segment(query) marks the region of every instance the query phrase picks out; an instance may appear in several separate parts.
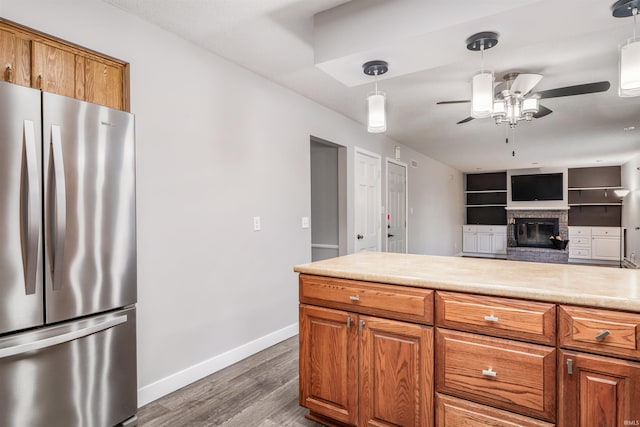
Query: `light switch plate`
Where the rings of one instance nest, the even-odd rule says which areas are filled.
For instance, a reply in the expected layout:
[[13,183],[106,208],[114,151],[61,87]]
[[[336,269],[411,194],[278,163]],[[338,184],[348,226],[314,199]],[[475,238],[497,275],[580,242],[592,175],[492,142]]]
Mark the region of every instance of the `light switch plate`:
[[255,216],[254,218],[253,216],[253,230],[256,231],[260,231],[261,229],[261,219],[259,216]]
[[310,226],[310,221],[309,217],[302,217],[301,224],[302,228],[309,228]]

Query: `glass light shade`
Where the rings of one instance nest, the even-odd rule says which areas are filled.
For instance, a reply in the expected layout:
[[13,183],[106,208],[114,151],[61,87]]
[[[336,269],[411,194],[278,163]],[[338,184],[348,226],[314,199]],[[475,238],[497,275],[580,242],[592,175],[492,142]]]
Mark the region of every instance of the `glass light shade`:
[[538,112],[539,108],[539,104],[538,99],[534,98],[528,98],[523,100],[522,105],[522,113],[523,115],[530,114],[534,114]]
[[496,100],[493,104],[493,108],[492,117],[497,118],[504,118],[506,115],[506,109],[505,102],[501,100]]
[[492,114],[493,106],[493,87],[494,77],[492,73],[486,72],[477,74],[473,77],[472,84],[471,116],[475,118],[481,118],[488,117]]
[[367,97],[368,105],[368,132],[373,133],[381,133],[386,131],[386,125],[385,96],[384,92],[377,92]]
[[640,40],[637,41],[632,38],[628,40],[625,44],[620,47],[620,52],[619,69],[620,73],[619,92],[619,96],[623,97],[640,96]]

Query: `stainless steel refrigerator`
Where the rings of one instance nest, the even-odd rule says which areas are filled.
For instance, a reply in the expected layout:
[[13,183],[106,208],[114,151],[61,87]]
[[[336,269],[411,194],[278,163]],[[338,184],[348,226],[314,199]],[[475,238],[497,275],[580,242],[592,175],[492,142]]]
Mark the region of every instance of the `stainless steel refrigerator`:
[[136,339],[136,298],[135,151],[133,116],[128,113],[0,81],[0,427],[62,426],[104,427],[121,424],[134,425],[137,405]]

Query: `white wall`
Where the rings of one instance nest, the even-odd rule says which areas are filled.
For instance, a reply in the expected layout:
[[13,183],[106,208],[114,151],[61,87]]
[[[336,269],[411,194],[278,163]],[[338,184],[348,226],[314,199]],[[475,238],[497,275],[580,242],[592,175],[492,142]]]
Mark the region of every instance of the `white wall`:
[[[353,234],[353,146],[358,146],[392,158],[395,143],[381,135],[369,135],[363,126],[156,27],[97,0],[22,0],[0,3],[0,16],[131,63],[131,107],[136,116],[137,150],[138,260],[138,341],[140,404],[144,403],[297,332],[297,278],[291,267],[310,260],[310,229],[301,229],[301,216],[310,216],[310,134],[348,147],[348,232]],[[462,219],[462,173],[404,148],[402,152],[418,162],[419,168],[409,168],[409,200],[414,212],[409,221],[410,252],[453,254],[458,252]],[[262,216],[262,232],[252,232],[252,216]]]
[[627,259],[640,268],[640,154],[623,165],[621,169],[622,183],[622,187],[630,190],[630,192],[625,198],[623,202],[623,213],[622,224],[627,230]]

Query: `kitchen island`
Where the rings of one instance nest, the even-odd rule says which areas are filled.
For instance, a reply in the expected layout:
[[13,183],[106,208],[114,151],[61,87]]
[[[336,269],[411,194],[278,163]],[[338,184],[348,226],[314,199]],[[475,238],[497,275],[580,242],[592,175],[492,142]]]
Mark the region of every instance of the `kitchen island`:
[[300,404],[309,409],[308,417],[328,425],[397,426],[527,426],[640,425],[640,332],[640,270],[451,257],[364,252],[294,267],[300,274]]

